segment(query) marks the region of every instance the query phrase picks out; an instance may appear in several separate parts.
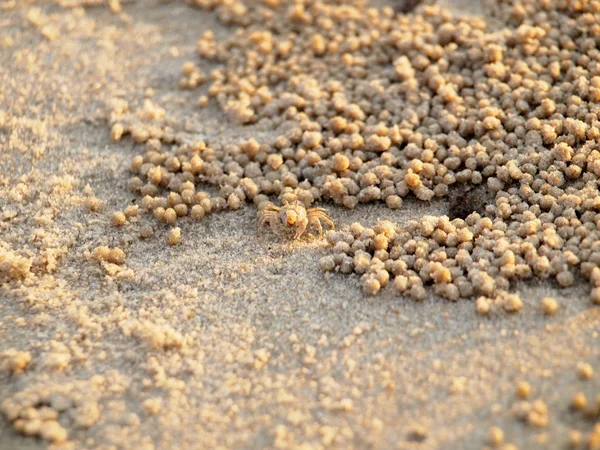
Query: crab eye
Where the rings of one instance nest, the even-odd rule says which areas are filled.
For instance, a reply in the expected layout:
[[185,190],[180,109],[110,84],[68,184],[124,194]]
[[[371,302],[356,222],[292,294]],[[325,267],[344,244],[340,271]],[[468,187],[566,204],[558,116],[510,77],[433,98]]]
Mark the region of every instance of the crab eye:
[[291,226],[295,224],[297,219],[297,214],[293,211],[287,211],[286,214],[287,225]]

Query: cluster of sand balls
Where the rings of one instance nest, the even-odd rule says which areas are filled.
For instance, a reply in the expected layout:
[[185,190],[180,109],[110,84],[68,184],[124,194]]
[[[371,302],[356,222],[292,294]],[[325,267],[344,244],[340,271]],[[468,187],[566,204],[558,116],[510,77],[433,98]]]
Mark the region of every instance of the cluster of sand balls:
[[[518,295],[507,292],[512,281],[539,278],[554,278],[560,287],[570,287],[576,282],[576,269],[593,283],[592,300],[599,303],[600,270],[597,266],[598,250],[581,248],[581,237],[575,236],[566,241],[561,229],[550,226],[544,227],[541,221],[532,217],[530,222],[514,221],[508,224],[501,218],[482,217],[477,213],[472,213],[466,219],[428,216],[398,226],[389,221],[381,221],[372,228],[366,228],[358,223],[352,224],[348,231],[328,232],[327,238],[332,247],[332,255],[324,256],[319,263],[323,270],[360,274],[365,293],[374,294],[389,283],[401,294],[420,300],[426,297],[425,285],[432,285],[436,294],[451,300],[477,296],[477,312],[486,315],[498,308],[508,312],[518,312],[523,305]],[[540,307],[545,314],[553,314],[558,307],[556,300],[548,297],[541,300]],[[582,225],[580,231],[592,232]]]
[[[4,398],[0,403],[0,414],[8,421],[12,423],[16,431],[25,436],[34,436],[44,440],[51,444],[61,445],[67,441],[69,425],[81,429],[87,429],[93,426],[101,417],[101,410],[95,393],[91,394],[89,390],[95,386],[87,382],[39,385]],[[93,381],[100,381],[102,377],[96,377]]]
[[[360,274],[365,293],[374,294],[390,282],[399,293],[420,300],[427,296],[423,285],[432,284],[436,294],[451,300],[478,295],[477,309],[480,314],[487,314],[500,307],[509,312],[517,312],[523,304],[518,295],[507,292],[512,281],[535,278],[553,278],[560,287],[569,287],[575,283],[577,272],[592,282],[592,301],[600,304],[600,247],[597,243],[599,234],[594,221],[580,223],[569,239],[563,227],[548,225],[532,216],[530,221],[508,223],[501,218],[482,217],[477,213],[472,213],[466,219],[426,216],[418,221],[410,221],[404,225],[395,225],[388,221],[382,221],[372,228],[366,228],[357,223],[352,224],[348,231],[328,232],[327,238],[332,247],[332,254],[321,258],[320,266],[323,270]],[[553,314],[559,306],[554,298],[546,297],[539,303],[544,314]],[[584,224],[591,223],[593,228]]]
[[[319,265],[325,271],[337,270],[343,273],[355,273],[360,274],[364,290],[368,294],[375,294],[389,283],[401,294],[420,300],[426,297],[425,285],[432,284],[436,294],[451,300],[457,300],[462,297],[482,296],[477,303],[478,310],[483,314],[487,314],[497,305],[509,312],[517,312],[523,304],[517,296],[506,292],[512,279],[526,279],[534,276],[534,271],[522,256],[521,245],[529,249],[526,243],[512,244],[499,220],[493,221],[474,214],[464,220],[459,218],[451,220],[447,217],[426,216],[420,221],[411,221],[404,226],[396,225],[389,221],[381,221],[372,228],[366,228],[358,223],[353,223],[348,231],[328,232],[327,238],[332,247],[332,254],[321,258]],[[497,295],[495,301],[491,299],[491,295]],[[539,271],[538,276],[545,275]],[[547,267],[548,275],[551,269]]]
[[[146,142],[147,152],[133,159],[130,188],[143,196],[142,207],[172,227],[184,215],[200,219],[215,211],[238,208],[249,200],[260,206],[272,197],[300,199],[306,203],[329,201],[354,209],[359,203],[383,202],[391,209],[402,208],[403,198],[411,195],[422,201],[454,196],[476,187],[491,201],[484,207],[448,218],[428,218],[400,227],[387,224],[366,231],[357,226],[347,233],[333,235],[334,257],[321,262],[324,269],[363,274],[365,290],[373,294],[391,280],[398,291],[419,299],[425,295],[424,285],[433,283],[438,294],[451,299],[482,295],[477,308],[484,313],[500,306],[509,312],[519,310],[521,301],[506,293],[512,279],[554,278],[561,287],[574,284],[579,273],[593,282],[592,299],[600,303],[600,250],[598,178],[600,174],[600,102],[600,51],[600,1],[489,2],[495,29],[482,18],[458,18],[436,6],[421,6],[408,15],[371,7],[364,1],[269,0],[263,1],[193,0],[194,6],[214,10],[222,22],[239,26],[233,36],[219,42],[211,31],[202,34],[196,45],[201,58],[221,65],[207,74],[193,65],[184,64],[182,88],[205,83],[208,97],[218,103],[229,119],[240,124],[257,123],[276,132],[270,142],[252,140],[226,145],[182,142],[171,129],[125,126],[113,119],[113,139],[130,132],[136,142]],[[146,107],[146,115],[161,119],[163,111]],[[201,186],[218,186],[219,192],[210,194]]]
[[57,421],[60,412],[50,406],[43,405],[45,401],[49,404],[46,398],[36,398],[32,396],[21,395],[6,399],[0,404],[0,411],[7,420],[11,421],[18,432],[26,436],[35,436],[54,443],[61,443],[67,440],[67,430]]

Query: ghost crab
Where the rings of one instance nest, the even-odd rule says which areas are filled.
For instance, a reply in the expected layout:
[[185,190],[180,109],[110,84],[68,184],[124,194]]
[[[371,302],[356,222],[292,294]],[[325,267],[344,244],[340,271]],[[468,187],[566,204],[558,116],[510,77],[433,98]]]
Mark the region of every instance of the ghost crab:
[[280,223],[289,228],[295,229],[295,233],[292,239],[296,239],[304,233],[309,225],[315,223],[319,231],[319,237],[323,236],[321,220],[327,223],[333,229],[335,229],[334,225],[330,218],[328,217],[324,208],[313,208],[307,209],[301,202],[297,201],[290,203],[285,200],[281,208],[271,204],[266,206],[259,216],[258,227],[268,223],[273,231],[277,233],[277,227]]

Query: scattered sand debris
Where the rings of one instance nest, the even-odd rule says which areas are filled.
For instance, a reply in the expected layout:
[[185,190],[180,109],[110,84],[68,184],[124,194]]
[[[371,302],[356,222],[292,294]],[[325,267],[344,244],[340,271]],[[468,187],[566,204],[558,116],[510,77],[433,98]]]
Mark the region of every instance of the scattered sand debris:
[[594,374],[594,371],[592,367],[589,363],[581,362],[579,364],[578,362],[576,369],[578,377],[583,380],[587,380],[591,379]]
[[114,212],[111,218],[111,223],[114,227],[118,227],[122,226],[127,222],[127,218],[123,212],[121,211],[116,211],[118,212]]
[[540,308],[543,313],[547,315],[552,315],[558,310],[559,306],[559,304],[555,298],[551,297],[543,297],[540,302]]
[[15,252],[7,249],[0,245],[0,282],[3,283],[12,280],[24,279],[31,274],[30,270],[32,266],[32,260],[28,258],[21,256]]
[[124,264],[126,256],[124,251],[117,247],[112,248],[105,246],[99,246],[94,249],[93,253],[93,257],[97,260],[101,262],[108,262],[113,264],[120,265]]
[[[75,427],[84,428],[90,428],[99,420],[101,413],[97,401],[99,396],[97,384],[82,381],[64,384],[48,384],[32,387],[4,399],[0,404],[0,412],[12,425],[16,431],[26,436],[35,436],[53,443],[62,443],[68,439],[68,430],[58,421],[72,423]],[[98,377],[98,381],[103,377]]]
[[501,446],[504,442],[504,433],[502,429],[498,427],[491,427],[489,433],[489,444],[493,447],[497,447]]
[[528,382],[524,381],[518,381],[516,385],[516,394],[519,398],[523,399],[527,399],[531,394],[532,389],[530,384]]
[[410,441],[421,442],[426,440],[427,436],[427,428],[421,425],[414,425],[410,430],[406,438]]
[[95,197],[91,197],[86,200],[85,205],[86,209],[91,212],[100,212],[102,211],[104,206],[102,201],[99,199]]
[[9,349],[0,353],[0,373],[5,373],[18,374],[23,372],[30,363],[32,359],[31,353],[27,351],[19,351],[15,349]]
[[141,340],[148,343],[151,347],[166,350],[176,348],[182,348],[187,345],[188,339],[170,326],[166,324],[161,325],[150,321],[135,321],[124,322],[121,326],[124,334],[128,336],[133,335],[137,337]]
[[180,243],[181,239],[181,231],[179,227],[176,227],[169,230],[168,237],[168,241],[169,245],[176,245]]

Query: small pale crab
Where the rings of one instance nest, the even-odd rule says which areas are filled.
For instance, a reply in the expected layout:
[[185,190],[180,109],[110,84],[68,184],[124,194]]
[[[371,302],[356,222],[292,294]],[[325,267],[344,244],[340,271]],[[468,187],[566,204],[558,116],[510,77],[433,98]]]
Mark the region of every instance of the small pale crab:
[[295,229],[295,233],[293,239],[300,237],[306,230],[310,224],[316,224],[321,238],[323,235],[321,220],[327,223],[333,229],[335,229],[334,225],[330,218],[328,217],[324,208],[313,208],[307,209],[301,202],[297,201],[290,203],[286,200],[281,208],[271,204],[266,206],[259,216],[258,227],[268,223],[273,231],[277,233],[277,225],[282,224],[287,227]]

